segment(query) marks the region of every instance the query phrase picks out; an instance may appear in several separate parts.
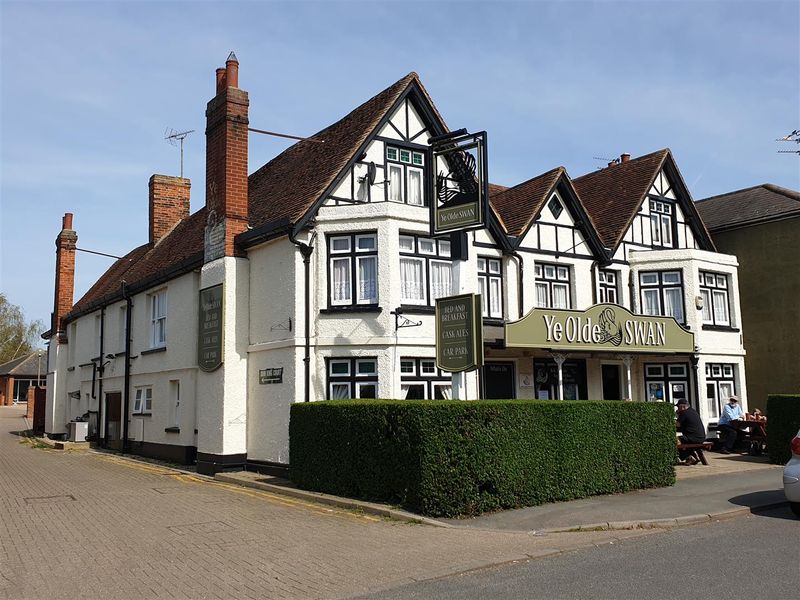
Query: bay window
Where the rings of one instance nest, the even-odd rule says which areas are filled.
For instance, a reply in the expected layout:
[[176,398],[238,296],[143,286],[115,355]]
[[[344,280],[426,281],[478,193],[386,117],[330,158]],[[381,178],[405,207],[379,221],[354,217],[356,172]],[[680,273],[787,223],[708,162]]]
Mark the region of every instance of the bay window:
[[370,305],[378,303],[377,286],[377,235],[373,233],[364,233],[328,237],[328,246],[330,261],[329,291],[330,305],[335,306],[358,305]]
[[365,357],[361,358],[333,358],[327,359],[328,399],[333,400],[349,399],[353,398],[370,399],[377,398],[377,386],[378,382],[377,367],[377,359],[373,357]]
[[685,323],[682,276],[681,271],[655,271],[653,272],[639,272],[639,278],[641,297],[642,314],[647,315],[673,317],[680,323]]
[[477,261],[479,285],[482,301],[482,317],[503,319],[502,272],[502,264],[500,259],[487,257],[478,257]]
[[700,293],[703,300],[702,318],[704,324],[710,325],[731,326],[730,311],[728,276],[724,274],[700,271],[699,275],[700,287]]
[[399,239],[400,255],[400,281],[401,303],[405,305],[433,305],[436,299],[452,295],[453,264],[450,258],[451,252],[450,241],[421,237],[410,234],[401,234]]

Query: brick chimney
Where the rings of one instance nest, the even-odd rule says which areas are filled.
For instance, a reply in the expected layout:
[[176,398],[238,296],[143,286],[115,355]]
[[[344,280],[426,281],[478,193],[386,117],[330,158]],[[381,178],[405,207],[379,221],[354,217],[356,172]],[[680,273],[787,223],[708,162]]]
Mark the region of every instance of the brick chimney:
[[182,220],[189,216],[190,204],[190,191],[191,183],[189,179],[162,175],[153,174],[149,181],[149,244],[155,244],[168,233]]
[[206,235],[206,262],[223,256],[234,256],[234,237],[248,228],[248,115],[249,101],[247,92],[238,88],[238,60],[232,51],[226,62],[226,67],[216,70],[216,95],[207,105],[206,207],[209,213]]
[[76,243],[78,238],[76,232],[72,229],[73,213],[65,213],[62,223],[62,229],[56,239],[56,263],[54,308],[51,326],[52,335],[63,334],[64,330],[62,322],[64,317],[71,309],[73,305],[75,262]]
[[620,162],[623,163],[627,162],[630,160],[631,156],[629,153],[622,153],[620,157]]

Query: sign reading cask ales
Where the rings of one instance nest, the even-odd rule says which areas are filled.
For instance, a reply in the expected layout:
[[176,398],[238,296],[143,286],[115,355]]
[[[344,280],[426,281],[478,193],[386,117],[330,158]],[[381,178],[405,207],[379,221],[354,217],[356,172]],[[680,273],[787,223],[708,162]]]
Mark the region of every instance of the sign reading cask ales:
[[222,365],[223,360],[222,347],[224,322],[223,299],[223,285],[219,285],[200,290],[199,297],[198,357],[198,365],[200,369],[207,372],[214,371]]
[[432,186],[428,193],[432,210],[431,227],[433,235],[450,232],[480,229],[486,226],[488,211],[488,185],[486,131],[470,135],[465,129],[432,138],[429,159],[433,176],[429,178]]
[[481,296],[473,293],[436,299],[436,348],[437,366],[445,372],[460,372],[474,370],[483,364],[483,336],[481,312]]
[[684,329],[673,317],[636,315],[621,306],[610,304],[597,304],[583,311],[535,308],[521,319],[505,325],[506,347],[520,347],[583,351],[602,350],[611,350],[619,352],[694,353],[694,334]]

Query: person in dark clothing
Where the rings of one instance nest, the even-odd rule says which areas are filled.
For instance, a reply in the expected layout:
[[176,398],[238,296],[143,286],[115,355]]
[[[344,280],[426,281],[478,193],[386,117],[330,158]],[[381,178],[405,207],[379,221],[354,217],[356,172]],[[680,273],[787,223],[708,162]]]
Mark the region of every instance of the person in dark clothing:
[[[695,409],[690,407],[687,400],[681,398],[676,405],[678,413],[676,427],[681,434],[680,439],[681,443],[691,444],[702,443],[706,441],[706,431],[701,418]],[[682,462],[686,463],[690,461],[693,464],[697,461],[691,456],[692,450],[679,450],[679,456]]]

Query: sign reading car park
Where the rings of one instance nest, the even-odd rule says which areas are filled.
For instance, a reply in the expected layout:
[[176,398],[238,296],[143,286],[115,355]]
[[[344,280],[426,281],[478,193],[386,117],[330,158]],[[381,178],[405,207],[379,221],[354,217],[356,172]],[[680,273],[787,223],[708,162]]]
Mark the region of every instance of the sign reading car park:
[[473,370],[483,365],[483,337],[481,307],[481,296],[473,293],[436,299],[436,349],[437,365],[441,370],[449,372],[460,372]]
[[200,369],[207,372],[214,371],[222,365],[222,349],[224,314],[223,307],[223,285],[218,285],[200,290],[199,297],[198,357],[198,365]]
[[555,350],[610,350],[630,352],[694,353],[694,335],[680,326],[675,318],[637,315],[618,305],[610,304],[597,304],[584,311],[534,308],[521,319],[505,325],[505,338],[507,347],[545,348]]
[[488,181],[486,131],[470,135],[464,129],[448,134],[429,139],[431,146],[429,163],[434,176],[429,179],[431,188],[428,195],[432,200],[431,231],[432,235],[458,231],[464,231],[482,228],[486,226],[488,210]]

